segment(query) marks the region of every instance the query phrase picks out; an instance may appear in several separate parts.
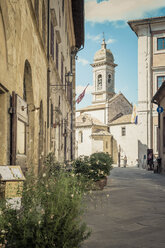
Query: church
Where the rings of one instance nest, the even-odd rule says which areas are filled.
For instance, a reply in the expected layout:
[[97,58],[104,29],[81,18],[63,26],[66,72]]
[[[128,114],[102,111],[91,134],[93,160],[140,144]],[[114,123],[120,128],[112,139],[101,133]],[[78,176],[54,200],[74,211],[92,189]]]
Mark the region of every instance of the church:
[[114,163],[122,163],[124,156],[127,156],[128,165],[135,165],[138,154],[137,156],[137,137],[136,124],[132,120],[132,115],[133,107],[132,105],[121,92],[115,94],[115,68],[117,65],[114,61],[114,57],[109,48],[108,50],[104,37],[100,48],[95,54],[93,62],[91,65],[93,68],[93,80],[92,105],[83,108],[76,111],[77,112],[76,125],[76,140],[77,144],[76,149],[77,157],[81,155],[89,155],[95,152],[103,151],[109,153],[113,157]]

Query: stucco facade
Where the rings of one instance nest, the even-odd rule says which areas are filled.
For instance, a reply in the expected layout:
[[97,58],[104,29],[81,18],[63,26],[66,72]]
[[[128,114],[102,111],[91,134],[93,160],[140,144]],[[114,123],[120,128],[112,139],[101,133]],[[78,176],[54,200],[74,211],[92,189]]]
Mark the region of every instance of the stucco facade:
[[124,163],[124,156],[128,157],[127,158],[127,162],[128,166],[135,165],[137,164],[138,154],[138,138],[137,125],[131,122],[131,115],[125,115],[123,116],[112,122],[111,121],[110,128],[110,132],[113,136],[117,143],[118,151],[119,152],[118,156],[120,156],[120,162],[122,166]]
[[161,81],[164,79],[165,73],[165,49],[162,47],[158,47],[158,43],[161,42],[163,37],[165,37],[165,31],[164,27],[165,23],[165,17],[158,17],[154,18],[150,18],[146,19],[129,21],[128,23],[132,29],[136,34],[138,38],[138,106],[137,110],[138,118],[138,131],[139,135],[138,142],[138,156],[140,165],[146,163],[147,149],[153,149],[154,155],[156,156],[158,155],[157,146],[157,129],[158,125],[157,118],[156,106],[151,103],[151,99],[161,85]]

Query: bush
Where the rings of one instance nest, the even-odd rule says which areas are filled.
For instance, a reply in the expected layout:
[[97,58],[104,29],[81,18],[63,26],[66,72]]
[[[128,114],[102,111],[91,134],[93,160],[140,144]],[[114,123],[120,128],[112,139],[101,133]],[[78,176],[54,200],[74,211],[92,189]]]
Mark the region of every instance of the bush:
[[86,179],[87,180],[97,181],[102,179],[109,175],[112,168],[112,165],[113,161],[111,157],[108,153],[100,152],[98,153],[93,153],[90,157],[86,156],[81,156],[77,159],[75,160],[73,164],[74,170],[76,175],[83,175]]
[[22,205],[20,210],[17,210],[7,207],[5,201],[1,202],[0,211],[0,244],[5,244],[5,247],[20,248],[48,248],[52,247],[63,248],[78,248],[83,241],[89,237],[90,232],[85,223],[82,223],[81,218],[82,214],[83,214],[82,199],[84,193],[83,184],[73,174],[67,173],[59,168],[57,163],[58,173],[53,168],[53,163],[55,167],[55,160],[49,154],[43,174],[40,174],[40,178],[38,180],[31,172],[27,177],[24,186],[22,197]]

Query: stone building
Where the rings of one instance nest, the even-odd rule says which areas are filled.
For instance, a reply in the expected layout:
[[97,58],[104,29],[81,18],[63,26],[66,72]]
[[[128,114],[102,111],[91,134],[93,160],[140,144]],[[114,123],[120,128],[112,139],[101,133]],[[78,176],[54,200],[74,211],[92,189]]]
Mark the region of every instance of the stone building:
[[72,160],[75,156],[75,86],[75,57],[78,51],[84,44],[84,16],[83,1],[59,1],[57,5],[57,1],[51,0],[50,3],[50,47],[49,70],[50,86],[49,84],[50,102],[49,101],[50,109],[50,131],[49,135],[50,143],[50,150],[55,153],[56,156],[59,161],[68,160]]
[[154,17],[156,18],[151,18],[129,21],[128,23],[133,31],[134,31],[138,38],[138,104],[137,108],[138,120],[138,154],[139,164],[142,166],[146,166],[147,149],[152,149],[155,157],[158,155],[158,141],[157,137],[158,129],[158,115],[156,110],[156,106],[151,101],[153,96],[157,91],[161,85],[165,78],[165,17]]
[[[125,142],[123,142],[123,136],[115,134],[121,127],[121,123],[115,123],[111,129],[111,124],[116,120],[121,120],[120,117],[131,116],[133,108],[131,104],[120,91],[117,95],[115,92],[115,67],[117,66],[114,62],[114,57],[111,51],[106,48],[106,44],[104,38],[101,45],[101,49],[96,52],[94,56],[94,61],[92,65],[93,69],[93,93],[92,91],[93,98],[92,105],[83,108],[76,111],[77,112],[76,127],[77,131],[79,131],[84,132],[84,140],[88,140],[89,143],[93,142],[92,143],[93,150],[88,150],[88,154],[94,150],[98,150],[98,146],[103,151],[108,151],[113,157],[114,162],[117,163],[118,159],[118,153],[122,148],[124,156],[128,154],[128,149],[136,151],[135,147],[136,147],[137,139],[133,137],[132,138],[134,146],[128,148],[129,140],[130,137],[127,134],[124,138]],[[87,134],[84,124],[78,125],[79,119],[82,119],[86,114],[96,119],[106,126],[106,133],[103,134],[101,130],[97,133],[93,131]],[[79,141],[79,137],[77,132],[77,136],[78,148],[79,154],[87,155],[85,147]],[[128,155],[129,159],[129,164],[134,164],[137,158],[137,155],[135,151],[132,156]],[[105,142],[108,149],[103,149],[103,145]],[[136,128],[134,123],[130,123],[129,127],[132,126]],[[104,141],[108,138],[109,142],[108,144]]]
[[[19,1],[0,0],[0,52],[1,56],[0,65],[0,165],[20,165],[24,173],[29,166],[34,166],[36,174],[42,165],[44,157],[51,151],[55,152],[57,159],[70,159],[74,157],[74,115],[75,107],[74,103],[75,81],[75,55],[84,43],[84,1],[66,0],[61,1],[53,0],[17,0]],[[72,81],[67,80],[67,76],[72,76]]]

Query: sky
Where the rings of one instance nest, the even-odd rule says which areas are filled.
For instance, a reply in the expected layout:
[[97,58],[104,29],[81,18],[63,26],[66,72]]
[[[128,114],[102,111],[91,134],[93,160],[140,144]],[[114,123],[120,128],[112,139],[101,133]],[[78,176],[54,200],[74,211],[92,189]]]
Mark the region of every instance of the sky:
[[85,96],[79,104],[76,104],[76,109],[78,109],[91,105],[92,97],[93,74],[91,65],[95,54],[101,47],[103,36],[103,31],[107,45],[107,49],[110,49],[113,54],[115,61],[114,61],[117,65],[115,75],[115,93],[122,92],[129,101],[133,104],[137,104],[138,82],[138,75],[137,73],[138,69],[137,60],[138,40],[136,34],[131,29],[127,23],[128,20],[142,19],[150,17],[165,16],[165,0],[85,0],[85,41],[84,48],[78,52],[78,56],[76,62],[76,99],[88,84]]

